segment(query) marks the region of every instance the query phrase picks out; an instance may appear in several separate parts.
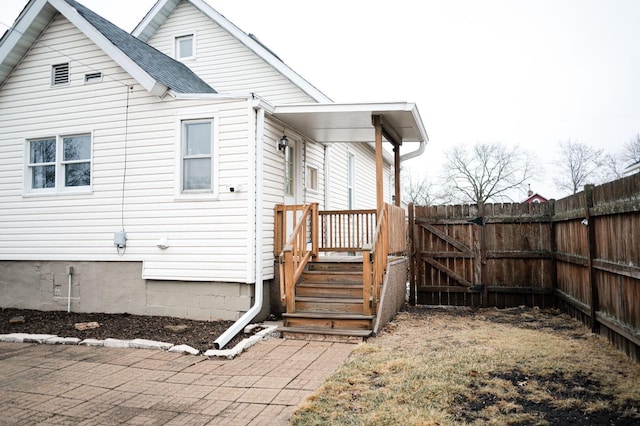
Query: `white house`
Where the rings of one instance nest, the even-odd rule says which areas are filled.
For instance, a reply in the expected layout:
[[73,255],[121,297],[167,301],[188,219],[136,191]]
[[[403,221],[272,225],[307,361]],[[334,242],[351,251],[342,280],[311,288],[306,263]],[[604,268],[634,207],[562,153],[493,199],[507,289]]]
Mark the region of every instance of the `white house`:
[[[400,162],[421,152],[428,138],[415,103],[336,104],[285,64],[255,38],[241,31],[202,0],[160,0],[130,35],[73,0],[30,0],[12,27],[0,40],[0,307],[162,315],[196,319],[237,319],[247,312],[258,316],[268,314],[267,292],[274,275],[274,205],[318,203],[322,210],[375,208],[377,175],[373,117],[381,119],[385,141],[395,141],[395,155],[384,154],[381,174],[384,198],[390,202]],[[279,142],[286,135],[287,147]]]

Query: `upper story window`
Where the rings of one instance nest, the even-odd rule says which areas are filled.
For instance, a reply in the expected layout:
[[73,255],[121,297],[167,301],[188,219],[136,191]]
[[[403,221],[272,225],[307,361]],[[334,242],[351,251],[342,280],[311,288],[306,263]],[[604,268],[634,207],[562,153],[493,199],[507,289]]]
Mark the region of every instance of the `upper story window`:
[[175,37],[175,55],[176,59],[189,59],[195,57],[195,38],[194,34],[191,34],[182,36]]
[[206,119],[204,120],[183,121],[182,126],[182,192],[213,192],[213,154],[214,150],[213,123],[213,119]]
[[69,73],[69,63],[63,63],[57,64],[52,66],[51,79],[51,85],[53,86],[64,85],[68,85],[70,80]]
[[91,186],[91,163],[92,139],[90,134],[80,134],[36,139],[27,141],[28,159],[26,178],[26,191],[33,193],[46,193],[69,190],[85,189]]

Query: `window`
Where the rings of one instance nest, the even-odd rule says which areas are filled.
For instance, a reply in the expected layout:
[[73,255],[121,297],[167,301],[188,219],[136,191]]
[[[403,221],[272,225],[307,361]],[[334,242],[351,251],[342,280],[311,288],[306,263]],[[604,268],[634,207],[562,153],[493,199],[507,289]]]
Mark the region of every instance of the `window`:
[[91,153],[92,147],[90,134],[82,134],[29,140],[27,146],[28,153],[27,178],[27,192],[54,192],[59,190],[90,187],[91,183]]
[[69,84],[69,63],[63,63],[61,64],[57,64],[52,66],[52,70],[51,81],[52,86],[65,85]]
[[348,205],[348,209],[354,209],[355,201],[355,155],[351,153],[348,153],[347,176],[347,185]]
[[311,190],[312,191],[318,191],[318,169],[315,167],[311,166],[307,166],[307,174],[306,185],[307,189]]
[[294,156],[295,152],[293,147],[290,143],[285,149],[285,174],[284,178],[285,186],[285,196],[291,197],[295,197],[295,161]]
[[194,34],[182,36],[175,38],[175,55],[176,59],[184,59],[196,57],[195,56]]
[[182,192],[212,192],[213,188],[213,119],[202,120],[184,121],[182,127]]

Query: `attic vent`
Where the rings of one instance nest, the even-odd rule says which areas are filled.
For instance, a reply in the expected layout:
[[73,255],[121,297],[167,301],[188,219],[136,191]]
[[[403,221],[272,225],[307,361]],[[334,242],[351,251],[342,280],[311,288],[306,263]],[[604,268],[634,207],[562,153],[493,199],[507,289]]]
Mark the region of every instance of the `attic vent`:
[[85,83],[87,83],[98,82],[102,80],[102,73],[100,72],[95,72],[93,73],[89,73],[85,74],[85,78],[84,79]]
[[69,83],[69,63],[65,63],[52,66],[52,85],[65,85]]

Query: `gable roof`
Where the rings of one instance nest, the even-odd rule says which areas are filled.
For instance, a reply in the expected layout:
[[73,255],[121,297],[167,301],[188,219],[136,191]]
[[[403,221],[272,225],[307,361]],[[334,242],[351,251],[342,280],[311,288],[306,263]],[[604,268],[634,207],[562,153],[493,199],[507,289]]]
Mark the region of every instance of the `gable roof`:
[[[244,32],[203,0],[184,0],[190,3],[210,19],[279,72],[314,100],[321,103],[331,103],[332,100],[285,64],[285,63],[254,36]],[[158,0],[154,6],[131,33],[146,43],[151,39],[158,29],[168,18],[182,0]]]
[[144,87],[152,93],[162,97],[169,90],[179,93],[217,93],[185,65],[146,44],[74,0],[31,0],[24,9],[11,29],[6,32],[0,41],[0,87],[58,11],[72,23]]

